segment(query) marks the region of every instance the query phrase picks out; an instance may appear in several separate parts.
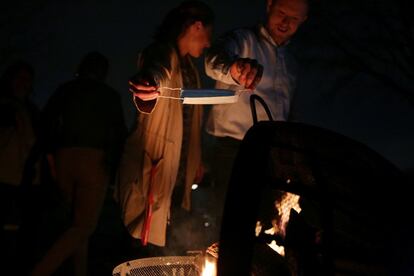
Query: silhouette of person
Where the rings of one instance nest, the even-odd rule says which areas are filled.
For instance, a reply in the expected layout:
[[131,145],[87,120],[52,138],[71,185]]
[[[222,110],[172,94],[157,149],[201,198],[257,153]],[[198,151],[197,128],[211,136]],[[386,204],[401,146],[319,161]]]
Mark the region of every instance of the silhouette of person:
[[70,213],[72,222],[68,229],[56,240],[43,257],[34,267],[31,275],[49,275],[56,271],[66,259],[73,256],[74,266],[74,275],[87,275],[88,245],[88,239],[95,230],[104,200],[107,187],[111,180],[114,172],[126,132],[120,94],[104,82],[107,75],[109,65],[107,58],[98,52],[90,52],[82,60],[78,68],[75,78],[61,85],[49,99],[44,109],[42,118],[43,144],[47,148],[49,164]]
[[[25,218],[26,205],[29,203],[23,192],[26,184],[39,184],[39,171],[38,163],[31,163],[30,177],[27,169],[31,153],[37,138],[37,123],[39,114],[39,110],[33,102],[31,98],[33,90],[34,72],[34,68],[27,62],[23,60],[19,60],[10,64],[5,70],[0,79],[0,200],[1,246],[6,254],[5,262],[12,266],[29,250],[21,251],[23,232],[23,226]],[[4,272],[8,273],[6,268]]]

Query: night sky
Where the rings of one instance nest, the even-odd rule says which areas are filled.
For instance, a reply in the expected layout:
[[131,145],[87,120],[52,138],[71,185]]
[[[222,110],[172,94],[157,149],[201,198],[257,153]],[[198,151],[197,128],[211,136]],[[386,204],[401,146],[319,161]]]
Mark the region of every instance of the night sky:
[[[364,143],[404,170],[414,170],[414,45],[414,27],[406,6],[396,1],[330,1],[318,0],[309,18],[292,43],[293,48],[300,65],[296,95],[293,109],[296,120],[330,129]],[[87,0],[83,1],[19,0],[2,6],[0,13],[0,67],[1,73],[8,62],[21,57],[31,62],[36,70],[34,100],[41,108],[59,84],[71,78],[81,57],[89,51],[98,50],[109,58],[111,67],[107,82],[122,94],[126,121],[130,124],[134,118],[134,110],[127,87],[127,80],[135,72],[135,63],[138,51],[151,41],[151,36],[155,28],[169,9],[177,5],[180,1],[139,1]],[[223,32],[236,27],[251,25],[261,20],[265,11],[264,0],[211,0],[207,1],[216,13],[215,37]],[[204,77],[204,86],[212,86],[214,82]]]

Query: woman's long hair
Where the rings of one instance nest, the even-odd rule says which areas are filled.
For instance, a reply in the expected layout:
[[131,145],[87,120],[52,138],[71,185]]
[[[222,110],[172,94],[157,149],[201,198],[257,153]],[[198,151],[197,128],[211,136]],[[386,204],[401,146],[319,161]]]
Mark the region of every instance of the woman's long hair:
[[200,21],[206,26],[212,25],[214,20],[214,14],[211,8],[206,4],[202,2],[198,1],[184,1],[178,6],[170,11],[165,17],[161,24],[157,29],[155,33],[154,37],[156,41],[167,42],[171,42],[175,43],[178,37],[185,31],[188,26],[192,25],[195,21]]

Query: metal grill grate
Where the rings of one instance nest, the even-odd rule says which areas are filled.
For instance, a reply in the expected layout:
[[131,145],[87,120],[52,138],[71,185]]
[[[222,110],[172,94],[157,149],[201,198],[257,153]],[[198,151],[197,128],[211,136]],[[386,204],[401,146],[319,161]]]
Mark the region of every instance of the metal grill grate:
[[115,276],[200,276],[199,270],[196,264],[194,256],[170,256],[168,257],[156,257],[139,259],[125,262],[121,264],[114,268],[112,275]]

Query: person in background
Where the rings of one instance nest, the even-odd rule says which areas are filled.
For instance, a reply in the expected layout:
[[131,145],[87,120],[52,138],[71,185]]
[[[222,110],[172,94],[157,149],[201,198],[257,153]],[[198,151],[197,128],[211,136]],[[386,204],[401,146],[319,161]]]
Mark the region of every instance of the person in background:
[[[284,121],[288,119],[291,99],[295,84],[294,61],[288,52],[288,44],[292,37],[307,18],[308,10],[307,0],[267,0],[265,22],[254,27],[236,29],[220,37],[212,46],[208,52],[205,61],[206,74],[216,80],[216,88],[235,90],[239,95],[238,103],[223,105],[216,105],[211,108],[206,126],[206,130],[213,138],[214,143],[211,170],[216,191],[215,196],[218,220],[220,221],[226,192],[234,161],[240,143],[247,131],[253,125],[252,114],[250,108],[250,95],[255,94],[260,96],[266,103],[270,110],[273,119]],[[269,120],[264,110],[260,105],[257,109],[258,120]]]
[[[34,201],[30,200],[36,196],[32,193],[28,195],[29,191],[34,191],[33,187],[39,185],[39,162],[32,157],[38,134],[38,128],[39,110],[32,100],[34,76],[34,69],[27,61],[21,60],[12,63],[6,68],[0,79],[0,198],[0,210],[1,232],[0,243],[6,255],[4,260],[11,268],[32,249],[21,250],[30,244],[24,242],[24,225],[26,220],[28,208],[35,209],[33,205],[29,206]],[[8,273],[8,268],[5,268],[4,273]],[[18,269],[23,268],[19,265]]]
[[40,114],[39,110],[31,98],[33,90],[34,69],[30,64],[24,61],[17,61],[10,65],[3,74],[0,81],[0,120],[2,148],[0,160],[1,164],[0,183],[7,184],[14,186],[19,186],[23,179],[24,167],[30,152],[35,143],[38,132],[38,123]]
[[61,192],[71,219],[70,226],[60,235],[33,269],[31,275],[50,275],[59,269],[63,262],[72,257],[74,265],[73,275],[87,275],[88,247],[88,241],[95,229],[100,215],[107,188],[113,178],[126,133],[123,110],[119,93],[105,83],[109,65],[107,58],[98,52],[90,52],[81,61],[74,79],[62,84],[49,99],[43,111],[42,118],[42,143],[47,152],[50,169]]
[[[192,60],[201,56],[205,48],[209,47],[214,15],[209,6],[199,1],[186,1],[169,11],[155,33],[154,41],[141,52],[138,61],[138,72],[130,81],[130,90],[133,94],[133,99],[139,112],[135,127],[127,140],[118,174],[118,184],[115,196],[120,205],[122,218],[127,230],[133,238],[141,240],[142,245],[150,245],[160,249],[165,249],[168,223],[174,228],[174,210],[190,210],[191,202],[191,186],[201,175],[201,147],[200,142],[202,118],[202,106],[183,105],[181,101],[158,96],[178,97],[178,88],[200,88],[199,74]],[[170,217],[170,206],[173,211]]]

